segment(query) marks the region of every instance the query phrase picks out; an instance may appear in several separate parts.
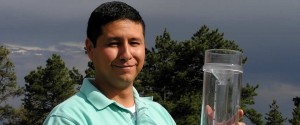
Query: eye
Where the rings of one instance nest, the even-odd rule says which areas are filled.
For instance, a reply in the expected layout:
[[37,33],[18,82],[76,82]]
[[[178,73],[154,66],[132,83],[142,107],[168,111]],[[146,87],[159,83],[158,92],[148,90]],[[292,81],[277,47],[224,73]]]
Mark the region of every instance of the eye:
[[140,44],[140,42],[136,41],[132,41],[131,40],[130,45],[135,46],[141,45]]
[[112,42],[108,43],[108,46],[112,46],[112,47],[120,45],[119,44],[119,42]]
[[120,41],[115,39],[109,39],[107,42],[107,46],[112,47],[116,47],[120,45]]
[[135,39],[131,39],[129,42],[130,45],[134,47],[138,46],[142,44],[142,41],[139,39],[133,38]]

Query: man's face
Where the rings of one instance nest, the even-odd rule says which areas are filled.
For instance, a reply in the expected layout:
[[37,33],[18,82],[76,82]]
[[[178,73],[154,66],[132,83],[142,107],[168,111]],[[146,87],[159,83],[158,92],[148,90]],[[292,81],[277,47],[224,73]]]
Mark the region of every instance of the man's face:
[[[86,41],[86,45],[88,52],[89,57],[92,61],[95,67],[96,77],[96,81],[105,83],[106,84],[111,85],[118,88],[122,87],[127,87],[132,84],[134,80],[137,75],[141,70],[143,66],[145,57],[145,47],[143,31],[142,25],[139,23],[124,19],[125,20],[117,20],[113,22],[109,23],[102,28],[102,35],[98,37],[96,47],[94,48],[91,41],[89,40]],[[103,84],[99,83],[97,84]]]

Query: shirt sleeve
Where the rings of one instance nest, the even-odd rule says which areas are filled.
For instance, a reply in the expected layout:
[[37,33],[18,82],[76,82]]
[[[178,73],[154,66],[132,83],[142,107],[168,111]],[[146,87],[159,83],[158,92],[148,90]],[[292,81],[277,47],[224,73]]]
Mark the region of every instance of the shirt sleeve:
[[176,123],[174,119],[172,117],[164,107],[161,107],[168,119],[170,125],[176,125]]
[[44,125],[79,125],[76,121],[71,119],[67,117],[52,115],[54,116],[50,116],[47,118],[46,119],[43,124]]

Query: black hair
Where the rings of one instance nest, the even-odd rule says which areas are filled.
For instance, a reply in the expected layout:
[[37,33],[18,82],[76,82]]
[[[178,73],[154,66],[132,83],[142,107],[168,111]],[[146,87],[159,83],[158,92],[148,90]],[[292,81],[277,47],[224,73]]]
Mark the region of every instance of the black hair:
[[102,27],[111,22],[121,19],[128,19],[135,22],[141,23],[143,29],[143,33],[145,36],[145,24],[142,18],[137,10],[129,5],[125,3],[117,1],[113,1],[111,2],[103,3],[92,12],[89,19],[87,29],[87,36],[92,42],[95,48],[96,46],[97,39],[101,34],[102,36]]

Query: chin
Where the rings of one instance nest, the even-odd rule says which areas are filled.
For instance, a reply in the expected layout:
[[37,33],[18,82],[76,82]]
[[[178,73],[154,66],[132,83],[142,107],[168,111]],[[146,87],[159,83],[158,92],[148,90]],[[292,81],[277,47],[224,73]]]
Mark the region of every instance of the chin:
[[132,84],[134,80],[135,79],[128,78],[126,79],[121,79],[120,81],[125,83]]
[[121,74],[123,75],[119,75],[118,78],[120,81],[127,82],[133,82],[134,80],[136,75],[128,74]]
[[117,82],[119,83],[115,85],[116,88],[121,89],[126,89],[133,86],[133,82],[127,81],[121,80],[123,81]]

